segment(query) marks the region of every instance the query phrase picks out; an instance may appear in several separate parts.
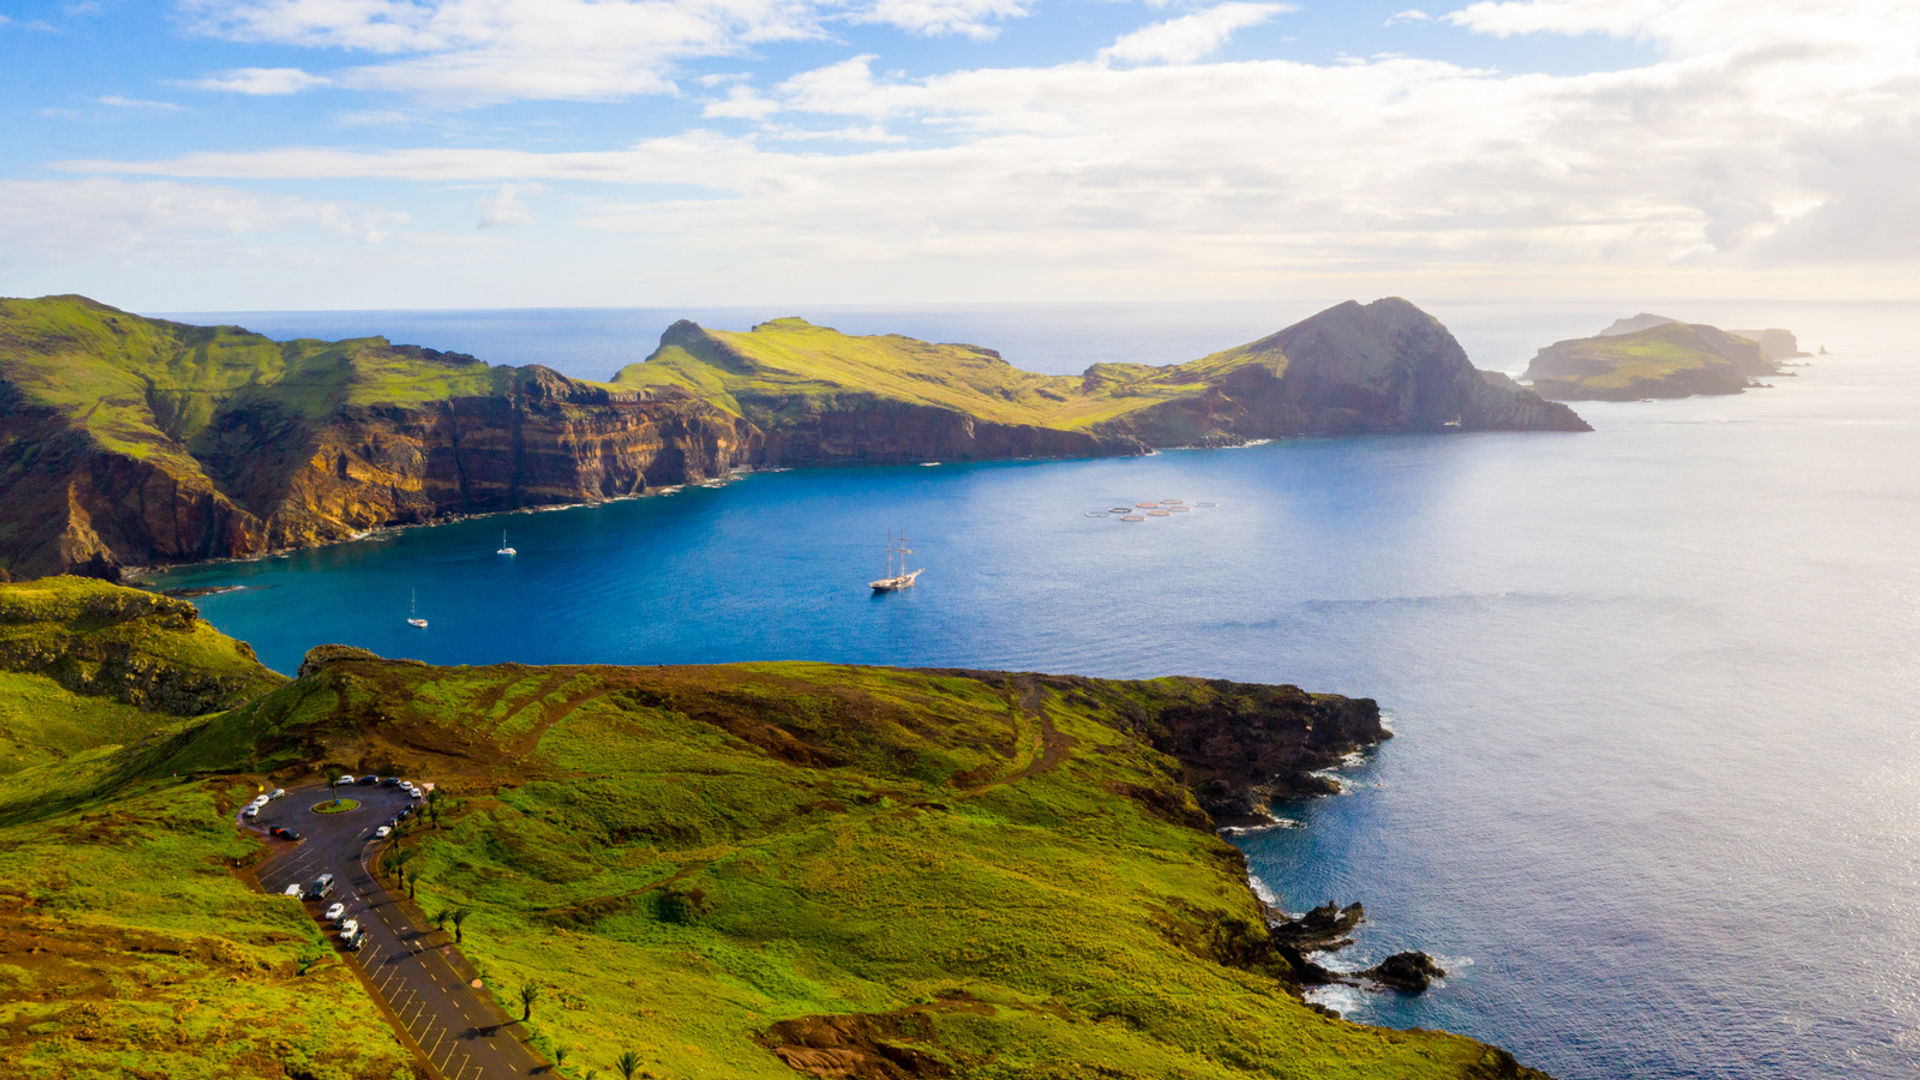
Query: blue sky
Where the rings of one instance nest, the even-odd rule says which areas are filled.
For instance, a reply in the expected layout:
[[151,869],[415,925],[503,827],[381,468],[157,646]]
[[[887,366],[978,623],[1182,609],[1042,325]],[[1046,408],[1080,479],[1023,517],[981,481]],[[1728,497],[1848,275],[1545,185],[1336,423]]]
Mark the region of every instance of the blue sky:
[[1912,3],[1691,0],[1515,0],[1443,5],[1075,0],[191,0],[169,2],[0,3],[0,294],[84,291],[129,306],[195,308],[1255,298],[1283,294],[1644,295],[1651,281],[1683,295],[1901,295],[1913,285],[1917,200],[1900,176],[1916,162],[1916,17]]

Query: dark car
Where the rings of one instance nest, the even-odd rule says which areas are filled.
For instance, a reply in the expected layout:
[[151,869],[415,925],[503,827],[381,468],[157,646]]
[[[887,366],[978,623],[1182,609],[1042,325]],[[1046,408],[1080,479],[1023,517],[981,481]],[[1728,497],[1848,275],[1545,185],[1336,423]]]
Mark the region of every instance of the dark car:
[[397,776],[389,776],[380,779],[379,785],[383,787],[393,788],[398,786],[400,781]]
[[303,899],[310,901],[322,900],[333,892],[333,885],[330,881],[318,881],[311,885],[303,895]]
[[400,821],[409,818],[414,812],[415,808],[410,804],[403,807],[399,812],[395,820]]
[[301,834],[291,828],[276,826],[271,829],[270,833],[273,837],[290,841],[297,841],[301,839]]
[[360,785],[370,785],[377,784],[380,779],[376,774],[368,774],[357,779],[356,783]]

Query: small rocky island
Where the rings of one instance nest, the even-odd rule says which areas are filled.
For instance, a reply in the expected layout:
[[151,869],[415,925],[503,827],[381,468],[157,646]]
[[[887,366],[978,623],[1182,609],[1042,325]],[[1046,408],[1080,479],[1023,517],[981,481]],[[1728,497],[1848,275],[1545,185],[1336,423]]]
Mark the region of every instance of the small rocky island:
[[1674,398],[1705,394],[1738,394],[1753,386],[1760,377],[1778,375],[1787,361],[1805,356],[1792,333],[1784,329],[1724,330],[1705,324],[1691,324],[1659,315],[1645,313],[1617,320],[1594,337],[1562,341],[1538,350],[1521,379],[1543,398],[1559,401],[1588,400],[1630,401],[1651,398]]

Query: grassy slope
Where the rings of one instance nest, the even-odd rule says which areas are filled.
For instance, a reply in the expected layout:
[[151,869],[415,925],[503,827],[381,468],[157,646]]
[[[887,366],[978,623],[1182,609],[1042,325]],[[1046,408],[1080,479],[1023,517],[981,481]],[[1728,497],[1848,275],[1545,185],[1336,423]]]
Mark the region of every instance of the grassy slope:
[[81,578],[61,577],[0,587],[0,774],[57,761],[78,752],[123,744],[176,723],[180,716],[215,711],[278,686],[286,680],[260,666],[251,649],[211,628],[188,603]]
[[1731,361],[1712,346],[1721,333],[1703,334],[1700,327],[1670,321],[1626,334],[1609,335],[1558,343],[1551,349],[1562,354],[1561,364],[1571,363],[1589,369],[1591,373],[1536,376],[1569,382],[1593,390],[1614,390],[1628,387],[1638,382],[1662,382],[1683,374],[1728,365]]
[[33,299],[0,299],[0,376],[20,389],[28,403],[52,407],[84,427],[105,447],[137,457],[164,459],[189,472],[198,470],[184,449],[229,398],[270,400],[299,415],[316,417],[344,404],[405,403],[493,391],[501,375],[483,364],[449,362],[397,353],[383,338],[278,342],[236,327],[199,327],[136,316],[75,295]]
[[441,669],[374,660],[345,662],[216,721],[168,763],[183,769],[262,767],[298,759],[415,763],[460,800],[445,829],[414,829],[423,910],[471,906],[464,948],[504,1000],[525,980],[549,987],[532,1023],[544,1045],[568,1047],[575,1076],[631,1047],[656,1077],[793,1077],[765,1043],[820,1044],[822,1030],[880,1030],[877,1043],[834,1050],[853,1075],[906,1075],[874,1071],[881,1045],[917,1060],[916,1074],[982,1077],[1442,1077],[1500,1060],[1480,1045],[1444,1034],[1366,1029],[1322,1017],[1285,991],[1237,852],[1203,827],[1169,760],[1123,732],[1135,717],[1232,693],[1196,679],[1033,688],[959,674],[788,664],[672,669],[490,667]]
[[[0,674],[0,1055],[0,1075],[23,1078],[242,1077],[389,1078],[407,1059],[359,986],[297,904],[259,894],[230,869],[259,849],[227,822],[256,785],[233,778],[182,781],[157,762],[202,722],[124,704],[107,694],[117,688],[153,686],[249,696],[285,682],[252,661],[250,650],[197,621],[182,629],[174,617],[185,604],[80,579],[52,579],[0,588],[1,649],[17,657],[22,644],[116,656],[134,661],[130,667],[104,666],[107,674],[165,664],[174,677],[127,683],[108,677],[78,694],[49,675]],[[60,675],[102,674],[103,664],[83,658]]]
[[1204,392],[1203,377],[1248,361],[1229,362],[1227,352],[1182,368],[1121,364],[1096,365],[1084,376],[1047,376],[1015,368],[990,351],[971,345],[933,344],[898,335],[852,336],[793,317],[762,323],[747,332],[705,330],[667,342],[645,361],[625,367],[615,377],[616,386],[672,385],[684,388],[734,413],[754,419],[758,403],[861,395],[949,409],[999,423],[1083,429],[1162,401]]

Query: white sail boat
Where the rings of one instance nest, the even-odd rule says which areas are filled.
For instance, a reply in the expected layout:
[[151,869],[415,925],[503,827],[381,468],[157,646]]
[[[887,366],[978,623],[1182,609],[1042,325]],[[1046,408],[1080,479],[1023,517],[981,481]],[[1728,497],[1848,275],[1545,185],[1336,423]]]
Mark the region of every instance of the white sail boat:
[[517,555],[517,550],[507,544],[507,531],[503,529],[500,549],[497,550],[496,554],[509,557]]
[[410,615],[406,622],[412,627],[424,629],[428,627],[428,621],[417,616],[417,590],[410,590]]
[[[906,556],[912,554],[911,549],[906,547],[907,539],[903,534],[896,539],[889,531],[887,551],[888,555],[887,576],[869,583],[872,590],[876,593],[892,592],[911,587],[924,568],[907,571]],[[897,573],[895,565],[896,555],[899,561]]]

